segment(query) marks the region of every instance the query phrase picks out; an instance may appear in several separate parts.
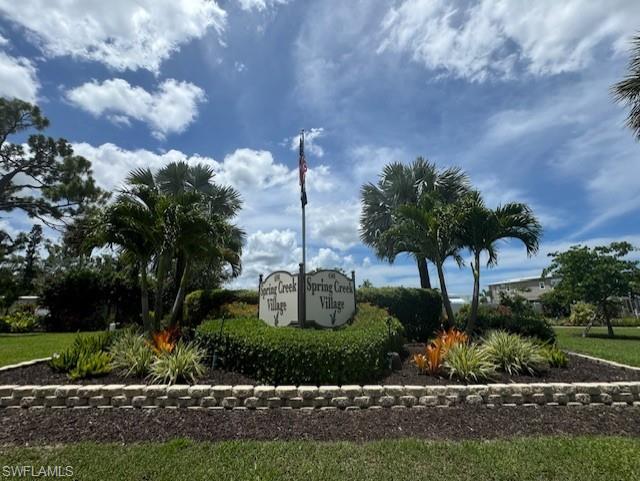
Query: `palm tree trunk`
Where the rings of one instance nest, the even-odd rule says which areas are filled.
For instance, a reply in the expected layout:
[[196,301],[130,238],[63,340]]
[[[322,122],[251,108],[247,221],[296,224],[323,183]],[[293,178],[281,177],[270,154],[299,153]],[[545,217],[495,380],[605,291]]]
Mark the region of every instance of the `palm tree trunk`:
[[160,325],[163,315],[163,298],[164,286],[166,279],[167,270],[170,259],[169,255],[163,251],[159,258],[156,279],[157,278],[154,307],[154,329],[159,330]]
[[141,298],[141,302],[142,316],[144,331],[147,333],[151,332],[152,328],[149,315],[149,307],[148,288],[147,271],[147,267],[145,261],[142,261],[140,265],[140,276]]
[[421,288],[425,288],[430,289],[432,288],[429,275],[428,268],[427,260],[423,257],[416,257],[420,278],[420,284]]
[[466,329],[467,335],[472,335],[476,325],[477,319],[479,299],[480,281],[480,252],[476,252],[474,258],[474,263],[472,263],[472,268],[474,279],[473,292],[470,316],[467,323]]
[[437,263],[436,266],[439,280],[442,299],[447,317],[447,327],[452,326],[455,320],[446,285],[442,263]]
[[189,258],[185,256],[184,265],[184,269],[176,296],[171,313],[170,322],[172,326],[177,324],[180,314],[181,314],[184,301],[186,295],[186,291],[189,278],[191,271],[191,262]]

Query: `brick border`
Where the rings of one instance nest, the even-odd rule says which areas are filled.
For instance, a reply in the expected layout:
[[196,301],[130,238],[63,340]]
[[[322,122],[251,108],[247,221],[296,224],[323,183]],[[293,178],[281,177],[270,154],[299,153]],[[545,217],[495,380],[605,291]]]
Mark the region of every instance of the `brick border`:
[[373,385],[315,386],[190,385],[52,385],[30,386],[6,385],[0,387],[0,409],[89,408],[132,408],[153,409],[161,408],[220,409],[276,409],[327,410],[392,409],[442,407],[461,405],[490,406],[583,406],[587,405],[640,406],[640,382],[613,382],[609,383],[546,383],[432,386]]
[[45,357],[47,358],[42,358],[26,361],[21,362],[16,364],[8,365],[0,367],[0,372],[13,369],[30,366],[36,364],[44,362],[46,362],[52,359],[51,357]]

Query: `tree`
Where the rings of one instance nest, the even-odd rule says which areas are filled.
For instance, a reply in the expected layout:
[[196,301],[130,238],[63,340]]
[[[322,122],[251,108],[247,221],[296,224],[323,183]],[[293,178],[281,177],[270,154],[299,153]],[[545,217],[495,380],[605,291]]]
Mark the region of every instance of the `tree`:
[[163,207],[162,200],[149,189],[142,187],[122,192],[117,198],[115,202],[107,207],[98,218],[92,243],[96,245],[103,245],[116,246],[124,258],[137,265],[140,273],[141,308],[143,324],[146,333],[158,328],[158,318],[153,325],[149,314],[148,277],[148,268],[157,247],[161,242],[163,227],[161,223]]
[[29,233],[26,237],[26,247],[22,271],[20,288],[23,293],[33,293],[34,285],[34,281],[36,277],[38,268],[37,264],[39,259],[39,254],[38,249],[43,240],[43,233],[42,226],[38,225],[34,225]]
[[[217,185],[213,181],[214,173],[211,168],[203,164],[189,165],[184,162],[171,162],[154,174],[148,169],[138,169],[131,172],[127,179],[127,184],[146,188],[158,195],[169,196],[176,199],[194,193],[197,197],[196,206],[212,221],[229,221],[235,217],[241,208],[240,194],[233,187]],[[163,238],[156,258],[156,289],[154,307],[155,317],[162,319],[164,307],[163,302],[165,285],[173,257],[176,257],[174,276],[175,282],[175,296],[177,296],[186,267],[185,252],[175,249],[175,230],[178,226],[174,223],[172,227],[166,224]],[[190,272],[186,279],[190,279],[192,270],[206,266],[219,269],[227,262],[222,258],[213,258],[204,256],[196,265],[192,262],[189,268]],[[237,228],[232,234],[241,245],[244,239],[244,233]],[[232,275],[238,275],[237,269],[232,268]],[[168,210],[165,224],[170,221]],[[174,216],[174,222],[178,218]],[[189,199],[194,200],[192,195]]]
[[612,88],[612,92],[616,101],[626,104],[630,109],[627,120],[627,124],[633,131],[636,139],[640,140],[640,36],[635,36],[632,41],[632,52],[631,59],[629,63],[629,72],[623,80],[615,84]]
[[[364,185],[361,190],[362,212],[360,220],[360,236],[364,244],[373,248],[377,257],[391,261],[400,253],[406,252],[407,243],[399,238],[383,234],[396,224],[397,209],[402,205],[415,205],[421,192],[438,192],[443,201],[452,202],[469,190],[468,177],[458,167],[438,171],[434,163],[419,157],[410,166],[395,162],[385,166],[377,183],[369,183]],[[420,276],[421,287],[426,288],[431,287],[425,256],[413,254],[416,259]]]
[[[131,172],[127,179],[127,185],[113,204],[106,209],[98,222],[100,227],[95,245],[108,244],[118,246],[122,253],[138,264],[140,273],[142,319],[147,331],[158,329],[163,315],[163,297],[164,287],[174,258],[176,267],[172,278],[176,287],[170,315],[171,325],[176,324],[180,317],[187,289],[194,269],[200,265],[228,265],[232,275],[240,275],[240,256],[245,233],[230,222],[240,208],[239,194],[231,188],[218,186],[212,182],[213,171],[204,165],[188,166],[184,163],[172,163],[154,174],[148,169],[141,169]],[[149,272],[155,272],[155,310],[152,325],[149,313]]]
[[386,235],[398,240],[398,245],[403,251],[410,252],[419,257],[424,257],[428,259],[435,265],[438,275],[443,303],[449,324],[454,322],[454,316],[446,285],[444,274],[444,264],[447,259],[452,258],[461,266],[463,262],[459,252],[460,248],[457,242],[457,235],[454,223],[456,204],[442,202],[431,192],[426,192],[420,195],[416,205],[405,205],[398,207],[396,224],[383,234],[383,242]]
[[614,333],[611,320],[615,305],[614,298],[627,296],[632,291],[634,279],[638,279],[640,275],[639,262],[627,259],[628,254],[637,249],[627,242],[614,242],[607,246],[598,246],[593,248],[577,245],[564,252],[555,252],[548,255],[552,258],[550,266],[543,271],[543,275],[548,275],[560,278],[554,290],[564,298],[570,302],[582,301],[594,305],[600,318],[606,323],[609,337],[613,337]]
[[88,203],[104,200],[105,194],[96,186],[92,175],[90,162],[83,157],[75,155],[69,143],[63,139],[54,139],[41,134],[29,135],[26,144],[9,142],[10,137],[30,130],[43,131],[49,124],[48,119],[42,115],[38,107],[17,99],[11,100],[0,98],[0,211],[9,212],[18,209],[26,212],[28,216],[37,218],[47,225],[53,226],[57,220],[64,220],[81,213]]
[[460,206],[457,222],[458,236],[460,245],[468,248],[472,256],[471,266],[474,279],[473,292],[471,311],[466,328],[467,333],[472,333],[476,324],[479,300],[480,286],[481,254],[486,253],[488,257],[487,268],[496,265],[498,256],[498,241],[509,238],[520,240],[524,245],[528,255],[534,254],[538,249],[542,228],[532,211],[526,204],[518,203],[508,203],[495,209],[491,209],[486,206],[479,192],[475,191],[465,197]]

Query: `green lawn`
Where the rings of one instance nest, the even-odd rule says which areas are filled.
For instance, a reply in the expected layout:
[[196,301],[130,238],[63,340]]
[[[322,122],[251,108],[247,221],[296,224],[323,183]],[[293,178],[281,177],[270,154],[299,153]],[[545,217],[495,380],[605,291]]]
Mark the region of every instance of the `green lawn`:
[[579,437],[575,438],[534,438],[509,441],[435,442],[412,440],[392,440],[368,443],[270,442],[244,442],[198,443],[182,440],[160,443],[126,445],[85,443],[43,448],[0,448],[0,469],[17,465],[42,466],[71,466],[74,479],[103,481],[108,480],[194,481],[199,480],[351,480],[405,480],[433,479],[438,481],[459,480],[561,480],[565,481],[638,480],[640,475],[640,439]]
[[587,338],[582,337],[583,328],[563,327],[555,327],[555,329],[560,347],[572,351],[586,354],[610,360],[640,367],[640,329],[632,327],[614,327],[615,338],[608,338],[606,328],[602,327],[595,327],[591,329]]
[[27,333],[25,334],[0,334],[0,367],[3,366],[29,360],[51,356],[52,353],[59,351],[71,345],[77,333]]

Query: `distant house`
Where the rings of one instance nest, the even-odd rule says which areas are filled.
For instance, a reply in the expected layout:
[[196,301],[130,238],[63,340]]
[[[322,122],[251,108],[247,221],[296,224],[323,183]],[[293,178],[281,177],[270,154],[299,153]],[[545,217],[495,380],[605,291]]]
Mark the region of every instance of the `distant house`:
[[541,295],[553,289],[559,280],[558,278],[536,276],[509,280],[489,284],[489,294],[491,303],[498,303],[502,294],[509,296],[518,295],[523,297],[529,301],[535,304],[539,303]]

